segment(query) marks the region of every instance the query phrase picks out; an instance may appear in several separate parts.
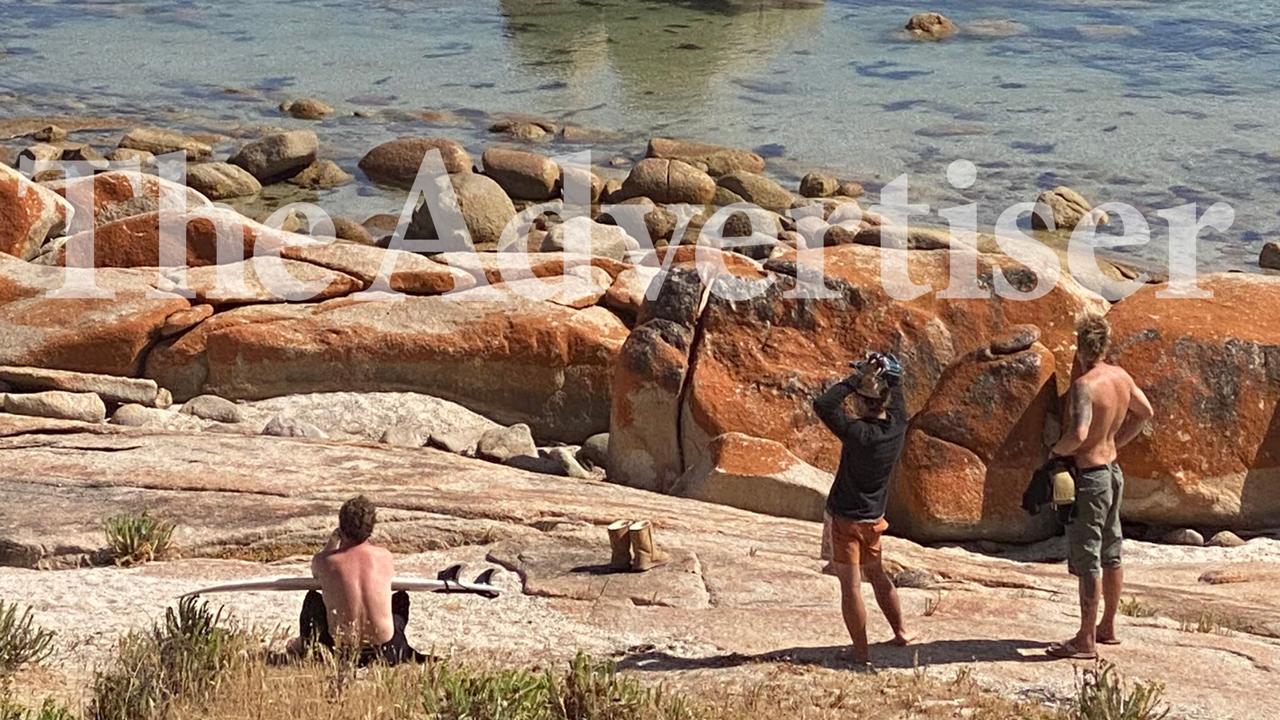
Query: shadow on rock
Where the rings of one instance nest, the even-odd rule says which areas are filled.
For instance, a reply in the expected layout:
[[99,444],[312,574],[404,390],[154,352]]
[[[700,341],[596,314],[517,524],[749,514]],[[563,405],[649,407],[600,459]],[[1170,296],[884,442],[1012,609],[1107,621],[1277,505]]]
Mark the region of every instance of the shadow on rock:
[[[907,647],[891,646],[883,643],[875,645],[874,664],[880,668],[909,669],[922,666],[980,662],[1039,662],[1051,660],[1042,651],[1047,645],[1042,642],[1013,639],[978,639],[974,640],[945,640],[918,643]],[[630,653],[618,663],[618,668],[648,671],[673,671],[721,669],[759,663],[777,663],[819,667],[837,670],[856,669],[847,645],[836,646],[797,647],[756,654],[731,653],[701,658],[684,658],[657,651]]]

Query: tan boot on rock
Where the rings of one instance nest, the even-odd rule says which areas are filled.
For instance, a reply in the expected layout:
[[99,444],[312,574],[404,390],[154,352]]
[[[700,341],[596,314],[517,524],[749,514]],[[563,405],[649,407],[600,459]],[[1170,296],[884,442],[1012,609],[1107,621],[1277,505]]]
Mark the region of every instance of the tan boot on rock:
[[632,543],[630,533],[631,521],[620,520],[611,524],[607,527],[611,548],[611,559],[609,565],[610,569],[622,571],[629,570],[632,565]]
[[630,525],[629,533],[632,555],[631,569],[636,572],[644,572],[665,564],[669,561],[669,556],[657,548],[653,535],[652,524],[648,521],[640,521]]

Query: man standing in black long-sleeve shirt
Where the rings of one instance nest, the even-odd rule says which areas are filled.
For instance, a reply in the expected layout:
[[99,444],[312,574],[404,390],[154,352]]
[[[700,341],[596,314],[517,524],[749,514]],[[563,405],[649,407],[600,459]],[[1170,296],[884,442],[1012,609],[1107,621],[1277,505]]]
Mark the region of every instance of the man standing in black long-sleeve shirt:
[[[893,356],[874,353],[855,365],[856,371],[821,394],[814,402],[815,413],[842,442],[840,462],[827,503],[832,525],[833,564],[841,584],[843,618],[852,640],[855,662],[869,664],[865,606],[860,592],[863,576],[872,585],[876,600],[894,632],[893,645],[908,645],[913,637],[905,629],[896,589],[882,568],[880,538],[888,526],[884,518],[888,482],[896,466],[904,444],[908,418],[901,385],[901,366]],[[850,397],[853,411],[845,406]]]

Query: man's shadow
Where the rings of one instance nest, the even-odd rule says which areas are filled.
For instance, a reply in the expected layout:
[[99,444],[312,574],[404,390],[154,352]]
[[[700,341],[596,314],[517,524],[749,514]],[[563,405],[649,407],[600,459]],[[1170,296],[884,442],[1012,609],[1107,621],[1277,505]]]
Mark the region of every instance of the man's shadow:
[[[883,643],[873,646],[873,662],[876,667],[908,669],[933,665],[964,664],[978,662],[1040,662],[1053,660],[1042,652],[1048,643],[1011,639],[975,639],[971,640],[940,640],[899,647]],[[657,651],[648,651],[629,654],[618,663],[620,668],[650,671],[671,671],[726,668],[759,663],[781,663],[847,670],[855,667],[847,645],[796,647],[756,654],[731,653],[703,658],[684,658]]]

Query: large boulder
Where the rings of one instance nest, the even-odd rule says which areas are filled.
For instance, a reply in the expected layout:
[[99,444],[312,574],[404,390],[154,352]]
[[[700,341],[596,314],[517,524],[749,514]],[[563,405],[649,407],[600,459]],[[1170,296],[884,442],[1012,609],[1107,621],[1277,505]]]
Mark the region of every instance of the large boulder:
[[890,487],[889,522],[899,532],[915,540],[931,542],[982,539],[1007,542],[1032,542],[1046,539],[1056,532],[1056,520],[1050,512],[1031,517],[1019,504],[1028,481],[1045,456],[1045,420],[1057,413],[1056,363],[1053,354],[1035,340],[1035,333],[1014,334],[994,341],[991,347],[972,352],[946,370],[931,398],[912,421],[897,474]]
[[675,159],[690,163],[700,163],[706,166],[711,175],[717,176],[736,171],[755,173],[763,172],[766,163],[760,155],[746,150],[698,142],[659,137],[651,139],[647,147],[646,156],[650,158]]
[[677,266],[652,280],[661,285],[657,297],[641,307],[636,326],[623,345],[614,377],[608,464],[611,480],[643,489],[670,492],[686,470],[680,443],[680,407],[690,371],[690,361],[698,320],[706,301],[708,288],[695,268]]
[[614,280],[607,272],[597,267],[588,266],[569,269],[563,276],[554,278],[532,278],[507,282],[501,284],[477,288],[453,296],[458,302],[468,302],[480,299],[499,299],[504,295],[514,294],[531,299],[543,300],[577,309],[582,309],[597,304],[609,289]]
[[1157,413],[1149,429],[1121,451],[1120,460],[1127,480],[1124,513],[1129,520],[1165,526],[1198,525],[1235,528],[1274,527],[1280,514],[1280,325],[1274,320],[1274,306],[1280,294],[1280,276],[1233,274],[1203,275],[1197,284],[1213,296],[1205,299],[1158,298],[1166,286],[1147,286],[1117,305],[1108,316],[1113,328],[1112,360],[1128,371],[1146,393]]
[[9,393],[4,396],[3,410],[8,413],[54,419],[71,420],[90,423],[100,423],[106,420],[106,407],[101,398],[92,393],[79,393],[54,390],[36,393],[22,394]]
[[318,151],[318,139],[315,133],[309,130],[295,130],[281,133],[274,133],[244,145],[230,158],[229,162],[242,168],[263,183],[270,183],[290,178],[315,162]]
[[502,423],[527,423],[540,438],[565,442],[579,441],[608,427],[611,375],[615,358],[628,331],[609,311],[598,307],[579,310],[513,296],[465,303],[448,297],[410,297],[389,301],[339,299],[316,305],[256,306],[220,313],[180,338],[157,346],[148,359],[146,374],[172,390],[178,400],[209,392],[230,399],[256,399],[296,393],[340,391],[416,391],[451,400]]
[[[457,173],[449,176],[457,202],[456,206],[444,206],[444,212],[460,213],[464,228],[450,227],[449,231],[442,233],[432,215],[429,203],[423,201],[414,212],[407,237],[417,239],[439,239],[448,243],[449,249],[462,250],[478,245],[496,245],[501,239],[505,229],[515,216],[516,212],[514,205],[500,185],[489,177],[472,173]],[[438,199],[444,205],[444,197]]]
[[0,164],[0,252],[26,260],[36,257],[46,238],[61,233],[73,216],[73,210],[69,204],[53,192],[29,180],[14,169]]
[[237,404],[250,423],[262,423],[272,418],[288,418],[315,426],[334,439],[365,441],[379,441],[392,429],[397,427],[428,438],[450,437],[459,438],[473,449],[483,433],[501,426],[453,402],[422,394],[403,392],[328,392],[283,396]]
[[716,183],[708,174],[683,161],[654,158],[647,158],[637,163],[624,181],[615,200],[622,200],[638,197],[646,197],[658,203],[674,203],[709,204],[716,195]]
[[468,172],[472,169],[472,159],[465,149],[455,141],[441,138],[399,138],[380,145],[369,151],[359,162],[360,169],[373,181],[405,188],[412,186],[426,155],[433,150],[440,152],[446,171],[452,174]]
[[168,393],[160,388],[154,381],[148,380],[34,367],[0,366],[0,382],[14,389],[27,392],[53,390],[77,393],[93,393],[109,403],[131,403],[152,407],[166,408],[170,401]]
[[113,294],[108,297],[86,297],[79,292],[56,293],[67,285],[62,268],[37,266],[0,255],[0,364],[27,366],[120,376],[136,376],[148,350],[158,338],[168,317],[189,307],[187,299],[153,289],[154,273],[109,269],[95,271],[93,281],[99,289]]
[[[1013,324],[1034,324],[1042,329],[1042,341],[1060,367],[1070,367],[1074,354],[1074,318],[1084,310],[1105,311],[1106,302],[1064,275],[1044,296],[1031,301],[988,297],[958,300],[939,297],[938,291],[950,285],[951,253],[943,251],[905,251],[846,245],[822,250],[822,282],[834,295],[820,300],[799,296],[796,263],[770,260],[767,289],[747,299],[720,292],[711,293],[704,310],[684,320],[686,331],[645,336],[637,331],[624,349],[615,386],[615,420],[611,435],[611,473],[614,480],[642,487],[660,486],[702,460],[712,439],[733,431],[779,442],[804,462],[833,472],[838,462],[839,442],[815,418],[810,402],[825,385],[846,372],[847,363],[873,348],[897,353],[907,366],[906,397],[913,413],[923,407],[946,368],[969,352],[987,346],[992,337]],[[976,262],[981,287],[991,288],[995,272],[1001,272],[1016,287],[1027,292],[1043,275],[1004,256],[956,254],[961,262]],[[913,281],[930,289],[912,300],[897,300],[886,291],[882,277],[883,253],[896,253],[909,264]],[[652,367],[664,384],[644,381],[646,367]],[[619,453],[635,451],[632,462],[620,462]],[[694,335],[699,338],[687,360],[684,356]],[[670,355],[672,363],[655,362]]]
[[602,269],[615,279],[626,269],[626,265],[606,257],[564,252],[533,253],[505,252],[490,253],[454,252],[432,256],[434,261],[469,273],[478,281],[490,284],[508,283],[535,278],[554,278],[570,274],[577,268],[594,267]]
[[336,271],[359,279],[365,288],[371,288],[380,278],[385,287],[378,288],[414,295],[435,295],[468,289],[476,285],[477,279],[471,273],[439,263],[414,253],[343,242],[324,244],[287,246],[281,250],[281,257],[301,261]]
[[212,147],[206,143],[198,141],[179,132],[160,128],[137,128],[127,132],[119,142],[119,147],[147,152],[157,156],[177,152],[184,152],[190,161],[202,161],[212,158]]
[[708,453],[699,463],[687,471],[675,490],[676,494],[718,504],[727,505],[768,515],[822,522],[826,498],[833,481],[833,475],[813,467],[795,457],[782,444],[737,433],[729,433],[712,440],[708,447]]
[[156,284],[159,289],[191,296],[194,302],[219,306],[269,302],[293,302],[316,301],[348,295],[364,288],[364,284],[354,277],[311,263],[272,257],[252,257],[247,260],[219,265],[167,269]]
[[[241,261],[256,254],[276,251],[290,244],[310,244],[316,242],[307,236],[275,230],[226,209],[209,207],[185,213],[152,212],[125,218],[73,236],[44,256],[54,265],[78,265],[75,255],[77,248],[92,247],[94,267],[122,267],[199,266]],[[161,239],[174,246],[173,256],[162,252]],[[179,236],[185,229],[185,238]]]
[[484,173],[495,180],[507,194],[513,198],[536,201],[548,200],[556,196],[561,172],[559,166],[548,157],[534,152],[498,147],[490,147],[481,155]]
[[76,212],[67,229],[68,234],[75,234],[126,218],[158,211],[163,206],[182,212],[211,206],[210,200],[196,190],[154,175],[129,171],[112,171],[86,177],[48,182],[46,186],[67,200]]

